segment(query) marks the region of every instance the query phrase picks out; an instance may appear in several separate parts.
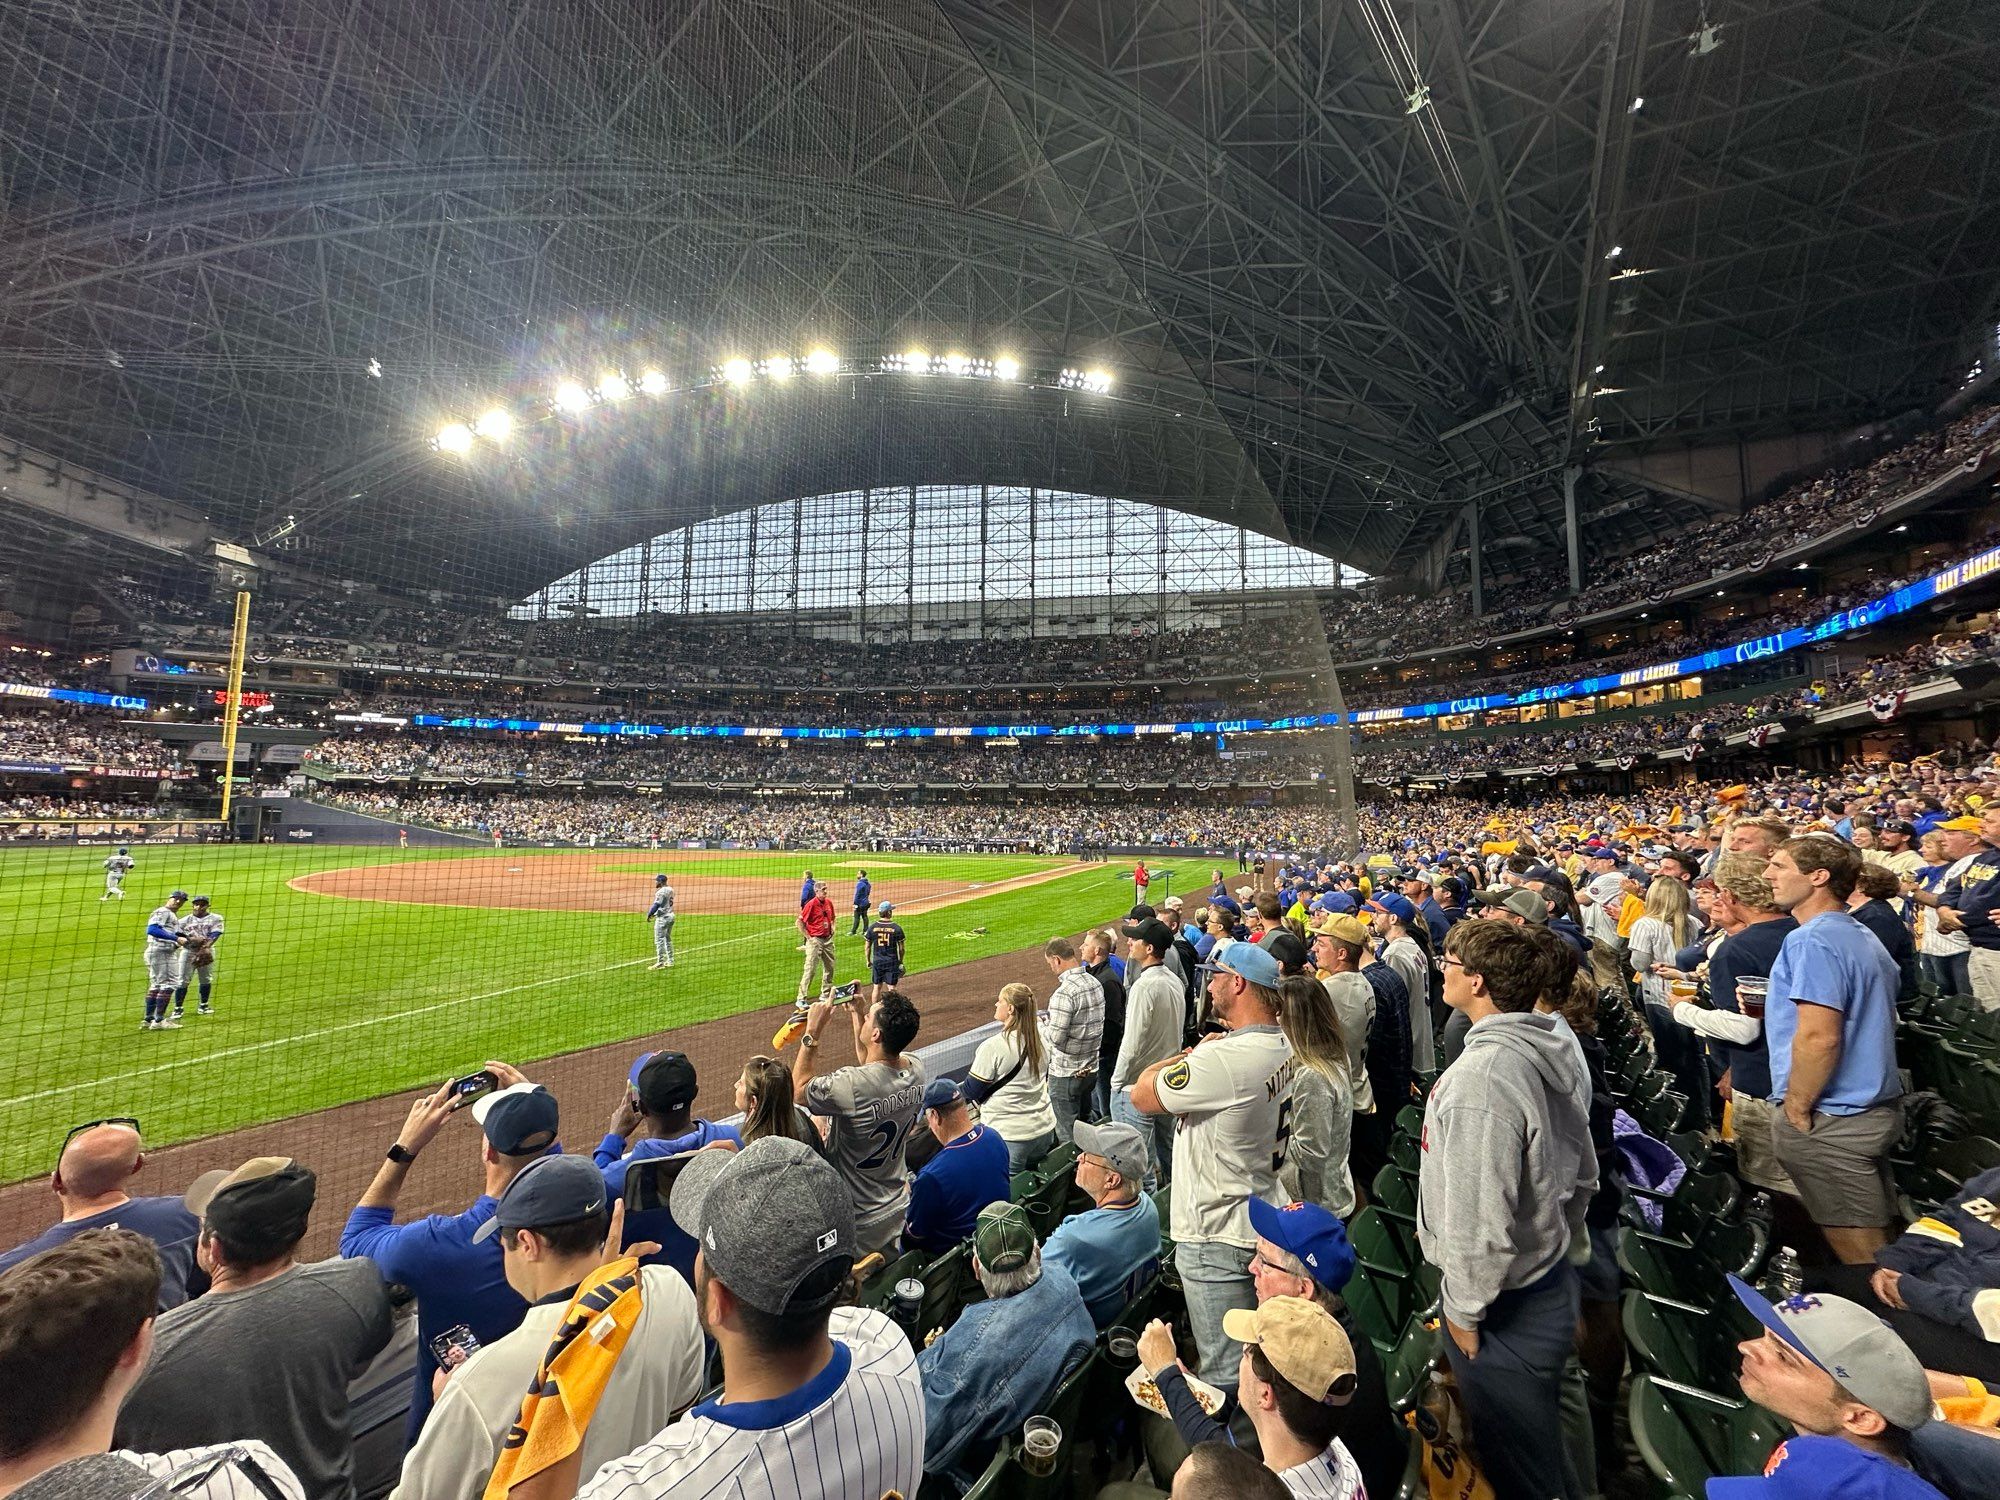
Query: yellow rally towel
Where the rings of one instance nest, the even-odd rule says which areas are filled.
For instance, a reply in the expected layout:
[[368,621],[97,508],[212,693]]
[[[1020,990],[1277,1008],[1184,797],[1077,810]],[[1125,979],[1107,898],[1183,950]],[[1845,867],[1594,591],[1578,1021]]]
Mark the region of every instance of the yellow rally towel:
[[503,1500],[510,1490],[575,1453],[642,1309],[639,1262],[627,1255],[598,1269],[581,1283],[548,1347],[486,1486],[483,1500]]

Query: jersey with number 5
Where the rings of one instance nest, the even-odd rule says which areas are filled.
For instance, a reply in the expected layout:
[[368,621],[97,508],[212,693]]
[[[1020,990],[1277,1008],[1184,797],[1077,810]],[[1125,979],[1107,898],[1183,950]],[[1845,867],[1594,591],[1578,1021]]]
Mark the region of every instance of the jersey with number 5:
[[857,1226],[876,1224],[893,1213],[900,1216],[908,1206],[905,1153],[907,1141],[922,1112],[922,1098],[926,1080],[921,1062],[907,1055],[897,1070],[878,1062],[846,1067],[809,1083],[803,1102],[811,1114],[829,1118],[828,1155],[853,1194]]
[[1278,1178],[1289,1143],[1294,1061],[1290,1045],[1277,1025],[1255,1025],[1238,1029],[1205,1042],[1161,1070],[1155,1080],[1160,1103],[1177,1117],[1173,1156],[1172,1237],[1177,1240],[1223,1241],[1246,1249],[1256,1245],[1245,1199],[1251,1194],[1278,1205],[1288,1200]]

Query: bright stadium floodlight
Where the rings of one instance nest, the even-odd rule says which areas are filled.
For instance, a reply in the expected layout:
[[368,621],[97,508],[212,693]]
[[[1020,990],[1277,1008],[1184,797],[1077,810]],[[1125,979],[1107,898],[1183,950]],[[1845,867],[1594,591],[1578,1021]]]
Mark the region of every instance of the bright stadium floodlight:
[[930,358],[926,352],[921,350],[910,350],[901,356],[903,372],[915,375],[926,375],[930,373]]
[[994,373],[997,378],[1006,381],[1014,381],[1020,379],[1021,367],[1019,362],[1015,357],[1003,355],[994,361]]
[[513,429],[513,418],[507,410],[497,407],[489,410],[476,419],[471,430],[478,436],[495,444],[506,442]]
[[639,378],[637,383],[639,391],[648,396],[663,396],[669,392],[670,384],[665,374],[656,369],[647,369]]
[[943,356],[943,364],[947,372],[952,375],[962,377],[968,374],[971,362],[968,357],[960,353],[953,352]]
[[764,363],[764,372],[770,378],[776,380],[790,379],[795,372],[793,360],[790,355],[771,355]]
[[614,403],[628,398],[632,393],[632,388],[622,373],[613,371],[602,374],[599,378],[597,389],[601,400],[607,403]]
[[1097,393],[1108,393],[1113,383],[1113,377],[1107,372],[1100,369],[1094,369],[1086,373],[1085,380],[1086,388]]
[[564,380],[556,386],[553,396],[553,404],[558,411],[575,414],[587,411],[592,403],[591,395],[580,383],[572,380]]
[[804,364],[807,373],[820,376],[834,375],[838,373],[840,366],[839,357],[834,352],[824,349],[815,349],[806,356]]
[[754,378],[754,367],[748,359],[737,357],[723,361],[719,369],[724,380],[735,385],[746,385]]
[[457,455],[469,452],[473,446],[474,436],[472,429],[463,423],[454,421],[440,428],[434,439],[434,445],[438,450]]

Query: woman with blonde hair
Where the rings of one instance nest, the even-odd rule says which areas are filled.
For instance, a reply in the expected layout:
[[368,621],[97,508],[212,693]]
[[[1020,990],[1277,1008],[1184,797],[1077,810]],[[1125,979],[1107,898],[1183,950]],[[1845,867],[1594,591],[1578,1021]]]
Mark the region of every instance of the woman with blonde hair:
[[1287,976],[1279,981],[1280,1027],[1292,1048],[1295,1065],[1290,1117],[1291,1136],[1280,1172],[1281,1183],[1294,1200],[1316,1202],[1343,1220],[1355,1212],[1356,1196],[1349,1161],[1354,1101],[1352,1080],[1331,997],[1319,981],[1309,976]]
[[743,1116],[739,1131],[742,1146],[768,1136],[791,1138],[808,1144],[823,1155],[826,1145],[809,1116],[795,1104],[791,1067],[767,1055],[752,1056],[735,1085],[735,1105]]
[[1672,966],[1676,955],[1695,939],[1688,888],[1679,878],[1660,876],[1653,879],[1645,892],[1644,913],[1633,925],[1629,941],[1629,965],[1639,979],[1642,999],[1648,1006],[1670,1007],[1670,978],[1655,971],[1655,965]]
[[1057,1146],[1056,1119],[1049,1097],[1046,1047],[1041,1036],[1034,992],[1025,982],[1004,985],[997,998],[993,1016],[1003,1030],[979,1044],[964,1088],[968,1098],[979,1106],[981,1121],[992,1128],[1008,1145],[1010,1172],[1018,1172],[1038,1162]]

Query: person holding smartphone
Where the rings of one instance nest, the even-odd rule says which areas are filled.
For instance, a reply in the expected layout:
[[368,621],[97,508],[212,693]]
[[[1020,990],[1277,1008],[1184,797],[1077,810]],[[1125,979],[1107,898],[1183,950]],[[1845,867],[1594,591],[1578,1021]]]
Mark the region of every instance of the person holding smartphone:
[[[519,1327],[434,1378],[437,1405],[405,1462],[395,1496],[415,1500],[478,1500],[540,1365],[582,1281],[602,1264],[614,1206],[599,1169],[581,1157],[551,1156],[533,1163],[516,1176],[475,1238],[500,1248],[506,1279],[528,1308]],[[677,1270],[667,1265],[644,1265],[640,1271],[641,1310],[596,1405],[581,1443],[584,1474],[648,1441],[695,1401],[702,1387],[705,1355],[693,1291]]]

